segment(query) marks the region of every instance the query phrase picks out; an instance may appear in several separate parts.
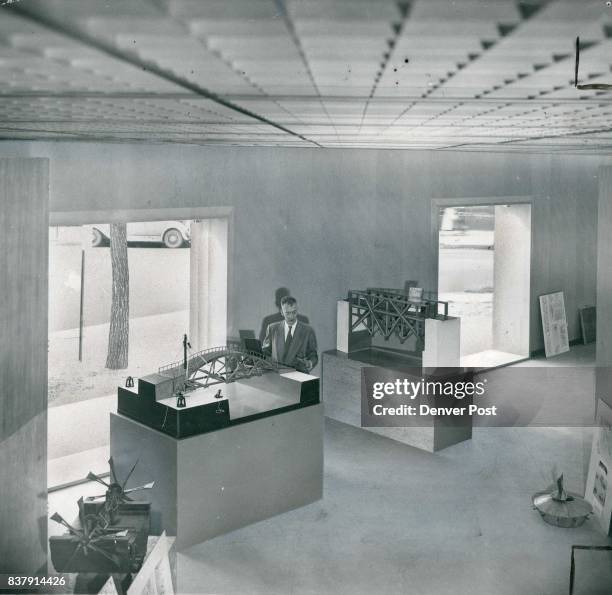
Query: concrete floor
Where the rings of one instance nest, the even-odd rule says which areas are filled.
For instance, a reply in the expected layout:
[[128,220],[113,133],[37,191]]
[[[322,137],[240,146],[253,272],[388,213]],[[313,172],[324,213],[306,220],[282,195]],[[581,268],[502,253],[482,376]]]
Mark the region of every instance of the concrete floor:
[[462,367],[475,368],[493,368],[501,366],[505,366],[524,359],[526,357],[516,354],[492,349],[489,349],[461,357],[460,364]]
[[[475,429],[474,439],[432,455],[338,422],[327,420],[325,435],[325,484],[323,501],[256,524],[193,547],[177,556],[179,593],[297,593],[409,593],[413,595],[522,595],[526,594],[553,595],[567,592],[571,544],[611,544],[591,521],[573,531],[547,526],[531,508],[530,495],[548,484],[553,464],[564,470],[568,489],[580,491],[586,477],[592,430],[577,428],[501,428]],[[49,510],[59,510],[69,518],[75,517],[77,496],[100,492],[99,486],[88,484],[49,494]],[[62,528],[50,522],[54,534]]]
[[413,595],[512,594],[557,595],[568,591],[571,544],[611,544],[591,521],[576,530],[561,529],[545,524],[531,506],[531,495],[549,484],[554,463],[565,472],[567,488],[583,492],[592,435],[592,429],[504,428],[475,429],[474,439],[435,454],[430,454],[328,419],[325,434],[325,474],[323,501],[198,545],[178,555],[178,590],[183,593],[409,593]]
[[[473,439],[433,455],[344,424],[326,419],[324,496],[323,501],[248,527],[194,547],[178,555],[178,591],[185,593],[409,593],[413,595],[555,595],[568,592],[572,544],[612,544],[592,520],[578,529],[561,529],[545,524],[531,506],[531,495],[551,484],[553,467],[565,473],[566,488],[584,494],[593,430],[579,427],[475,428]],[[518,366],[594,366],[594,345],[573,347],[571,353],[547,360],[541,357]],[[612,585],[601,585],[603,592],[612,591]]]
[[[566,488],[583,494],[588,467],[593,429],[577,427],[475,428],[472,440],[431,454],[332,420],[326,420],[324,498],[319,502],[195,546],[177,555],[178,587],[179,593],[301,594],[318,593],[408,593],[412,595],[555,595],[568,592],[571,545],[612,545],[593,520],[576,529],[561,529],[545,524],[531,506],[531,494],[550,485],[553,466],[565,474]],[[593,366],[594,348],[578,347],[554,360],[526,362],[518,365]],[[98,489],[90,485],[53,492],[49,498],[49,510],[75,509],[76,491]],[[612,592],[612,585],[604,584],[601,593]]]

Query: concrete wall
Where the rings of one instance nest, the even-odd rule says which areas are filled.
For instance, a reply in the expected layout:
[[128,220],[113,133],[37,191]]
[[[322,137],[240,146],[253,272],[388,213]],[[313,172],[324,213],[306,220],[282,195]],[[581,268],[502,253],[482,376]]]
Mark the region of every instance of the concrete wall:
[[27,575],[46,570],[47,548],[47,487],[46,483],[47,443],[47,333],[48,185],[48,162],[38,159],[0,159],[0,235],[2,242],[0,253],[0,524],[0,572]]
[[51,161],[51,211],[58,212],[186,207],[232,207],[229,317],[230,335],[245,327],[258,331],[262,317],[274,311],[274,290],[287,285],[300,300],[300,308],[315,326],[322,350],[335,347],[336,302],[349,289],[376,285],[401,287],[405,279],[417,279],[427,289],[437,288],[436,258],[432,249],[431,199],[516,196],[533,196],[533,222],[530,349],[543,347],[537,295],[561,289],[565,291],[570,338],[579,337],[578,306],[595,303],[598,169],[601,159],[588,157],[476,153],[260,148],[208,148],[191,146],[0,142],[0,153],[48,156]]
[[600,171],[600,187],[598,217],[598,263],[597,293],[596,348],[597,357],[596,380],[596,396],[612,407],[612,167],[602,167]]
[[494,292],[493,303],[493,349],[529,357],[530,303],[531,220],[531,206],[526,204],[514,204],[495,206]]

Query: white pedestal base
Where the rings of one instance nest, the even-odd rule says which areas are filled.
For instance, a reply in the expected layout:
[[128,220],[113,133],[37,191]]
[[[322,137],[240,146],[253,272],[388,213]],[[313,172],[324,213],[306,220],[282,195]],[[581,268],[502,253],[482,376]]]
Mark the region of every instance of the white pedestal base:
[[432,319],[425,320],[425,348],[422,355],[422,367],[425,369],[445,367],[451,367],[455,368],[460,366],[460,318],[450,317],[446,320]]
[[119,477],[124,477],[137,459],[139,463],[130,481],[130,487],[155,480],[155,486],[141,497],[152,501],[152,534],[159,534],[163,530],[177,538],[177,548],[182,549],[255,522],[313,502],[322,497],[323,468],[323,405],[318,404],[182,439],[175,439],[121,415],[111,413],[111,451]]

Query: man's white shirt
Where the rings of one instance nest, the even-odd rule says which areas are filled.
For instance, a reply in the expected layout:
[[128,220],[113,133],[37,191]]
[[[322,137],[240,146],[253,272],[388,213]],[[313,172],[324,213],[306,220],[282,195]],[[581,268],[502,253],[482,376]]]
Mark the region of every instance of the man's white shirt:
[[294,325],[290,327],[287,323],[288,322],[284,321],[284,337],[286,342],[288,334],[289,333],[291,328],[292,337],[295,333],[295,329],[298,323],[297,320]]

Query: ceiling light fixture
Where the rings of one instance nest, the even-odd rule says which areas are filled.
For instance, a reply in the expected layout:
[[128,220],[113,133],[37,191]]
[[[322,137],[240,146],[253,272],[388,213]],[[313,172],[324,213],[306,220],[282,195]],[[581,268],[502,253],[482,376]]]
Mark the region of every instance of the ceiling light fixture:
[[577,37],[575,47],[575,80],[574,84],[576,89],[583,90],[607,90],[612,89],[612,84],[598,83],[587,84],[579,85],[578,82],[579,57],[580,47],[580,42],[579,37]]

